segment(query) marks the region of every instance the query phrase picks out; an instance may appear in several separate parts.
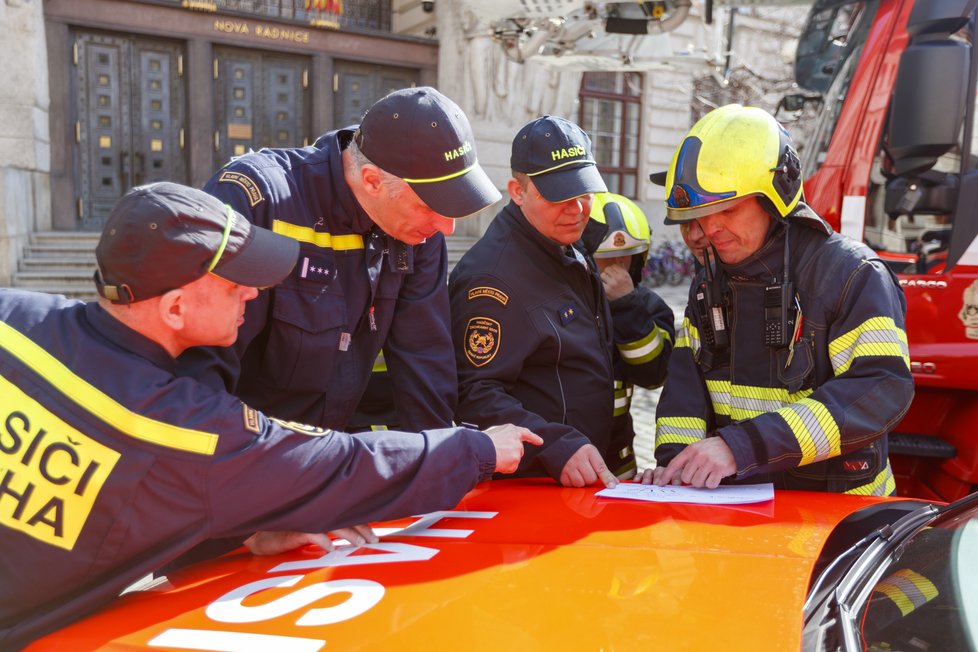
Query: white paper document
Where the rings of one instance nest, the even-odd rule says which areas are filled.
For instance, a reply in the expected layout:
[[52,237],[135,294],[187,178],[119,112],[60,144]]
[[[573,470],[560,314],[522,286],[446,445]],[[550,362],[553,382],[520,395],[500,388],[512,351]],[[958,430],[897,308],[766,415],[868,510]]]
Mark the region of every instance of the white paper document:
[[604,489],[596,493],[596,497],[619,498],[651,502],[661,502],[724,505],[755,503],[773,500],[774,496],[773,484],[740,485],[720,486],[715,489],[697,488],[686,486],[660,486],[623,482],[613,489]]

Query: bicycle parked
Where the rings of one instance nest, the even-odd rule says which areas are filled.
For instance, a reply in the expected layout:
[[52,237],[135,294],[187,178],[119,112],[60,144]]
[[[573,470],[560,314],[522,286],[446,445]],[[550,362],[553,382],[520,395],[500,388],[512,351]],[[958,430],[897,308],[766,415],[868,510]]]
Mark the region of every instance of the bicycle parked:
[[692,278],[695,270],[695,263],[691,252],[681,243],[667,240],[660,243],[655,249],[651,251],[643,272],[643,284],[652,287],[658,287],[666,284],[676,286]]

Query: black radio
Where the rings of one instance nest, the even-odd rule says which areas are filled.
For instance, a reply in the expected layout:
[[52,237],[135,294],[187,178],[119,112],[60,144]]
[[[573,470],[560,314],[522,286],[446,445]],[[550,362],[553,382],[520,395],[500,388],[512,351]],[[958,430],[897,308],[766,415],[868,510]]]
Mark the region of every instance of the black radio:
[[796,312],[793,284],[789,282],[766,286],[764,292],[764,344],[769,347],[778,348],[787,347],[793,335]]

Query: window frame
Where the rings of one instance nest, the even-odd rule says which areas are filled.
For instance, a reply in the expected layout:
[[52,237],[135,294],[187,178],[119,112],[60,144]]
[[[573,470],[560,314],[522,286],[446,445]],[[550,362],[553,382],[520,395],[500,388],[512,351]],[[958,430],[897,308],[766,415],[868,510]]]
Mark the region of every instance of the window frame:
[[[638,199],[642,124],[644,104],[644,74],[634,71],[594,71],[582,73],[579,95],[578,123],[588,134],[592,141],[596,159],[601,159],[601,146],[593,122],[585,122],[585,114],[590,102],[611,102],[620,107],[620,124],[614,136],[619,144],[616,160],[614,165],[598,163],[598,168],[608,184],[609,190],[633,199]],[[615,75],[614,87],[620,91],[597,90],[588,87],[588,75]],[[629,76],[637,79],[638,92],[634,95],[628,94]],[[634,133],[630,132],[629,110],[635,111]],[[633,155],[634,165],[627,165],[629,154]],[[630,180],[632,188],[628,188],[626,179]],[[630,151],[630,143],[634,143]]]

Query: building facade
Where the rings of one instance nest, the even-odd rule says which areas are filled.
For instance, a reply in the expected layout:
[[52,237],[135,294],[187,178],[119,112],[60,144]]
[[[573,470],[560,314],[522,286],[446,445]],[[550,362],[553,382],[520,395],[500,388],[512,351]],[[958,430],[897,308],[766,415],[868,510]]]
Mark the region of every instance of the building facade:
[[[701,107],[728,97],[775,108],[771,80],[790,78],[790,66],[783,56],[804,14],[795,9],[718,10],[714,24],[706,26],[695,12],[669,37],[674,50],[700,52],[708,64],[641,71],[574,71],[530,61],[518,63],[506,57],[476,3],[403,0],[0,0],[5,67],[0,68],[0,286],[9,284],[30,233],[38,231],[98,231],[115,202],[133,185],[164,179],[199,186],[225,161],[252,148],[303,145],[330,129],[357,122],[368,105],[392,89],[419,84],[434,85],[459,103],[472,120],[481,162],[501,190],[509,177],[509,145],[518,127],[545,112],[576,120],[591,133],[601,168],[612,189],[635,198],[644,207],[659,236],[671,233],[661,226],[661,190],[648,183],[648,174],[666,167],[678,141]],[[478,237],[495,211],[458,222],[458,236]],[[732,16],[738,29],[728,30]]]

